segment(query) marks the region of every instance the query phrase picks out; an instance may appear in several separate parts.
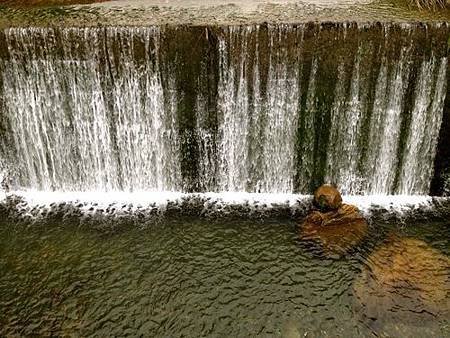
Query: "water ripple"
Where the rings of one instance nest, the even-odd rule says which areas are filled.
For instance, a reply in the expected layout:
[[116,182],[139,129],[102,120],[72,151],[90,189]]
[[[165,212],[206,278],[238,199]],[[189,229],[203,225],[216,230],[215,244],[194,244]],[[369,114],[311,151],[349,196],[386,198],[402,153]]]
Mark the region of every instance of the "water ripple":
[[[12,226],[4,223],[0,225],[0,305],[0,335],[28,335],[133,336],[141,334],[147,336],[224,336],[243,337],[255,335],[293,337],[308,335],[320,337],[334,336],[361,337],[392,332],[388,318],[395,307],[378,314],[384,325],[374,325],[362,318],[353,289],[362,272],[379,264],[376,253],[383,248],[390,233],[394,231],[400,236],[423,241],[447,258],[449,254],[449,223],[417,223],[405,229],[389,223],[373,223],[367,241],[351,255],[337,260],[320,256],[299,243],[293,222],[288,220],[253,221],[233,220],[214,221],[180,218],[154,225],[146,230],[135,228],[125,232],[105,233],[67,225],[61,227],[49,224],[38,227]],[[425,328],[419,330],[406,319],[397,325],[402,335],[439,337],[448,334],[448,320],[443,317],[429,321]],[[421,307],[403,310],[402,319],[414,318]],[[445,271],[430,267],[427,274],[437,276]],[[390,295],[402,305],[398,293]],[[373,284],[367,284],[364,289],[369,293]]]

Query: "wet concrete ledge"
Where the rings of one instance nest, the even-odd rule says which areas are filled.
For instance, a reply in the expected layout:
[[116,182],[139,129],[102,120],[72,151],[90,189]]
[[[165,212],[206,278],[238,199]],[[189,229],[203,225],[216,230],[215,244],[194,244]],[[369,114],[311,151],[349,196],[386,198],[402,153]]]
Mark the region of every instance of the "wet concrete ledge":
[[[195,26],[214,25],[234,25],[272,23],[277,24],[282,23],[331,22],[375,22],[450,22],[450,7],[436,12],[419,10],[407,7],[405,0],[302,0],[229,0],[225,1],[215,0],[133,0],[129,1],[119,0],[113,1],[91,0],[23,0],[16,1],[0,0],[0,27],[23,26],[88,26],[109,25],[113,26],[122,25],[140,26],[155,25],[191,25]],[[96,2],[86,5],[61,6],[61,4],[78,4],[87,2]]]
[[25,7],[29,8],[32,7],[41,7],[58,6],[77,5],[86,4],[90,4],[98,2],[105,2],[109,0],[0,0],[0,4],[5,6],[18,8],[20,7],[24,8]]

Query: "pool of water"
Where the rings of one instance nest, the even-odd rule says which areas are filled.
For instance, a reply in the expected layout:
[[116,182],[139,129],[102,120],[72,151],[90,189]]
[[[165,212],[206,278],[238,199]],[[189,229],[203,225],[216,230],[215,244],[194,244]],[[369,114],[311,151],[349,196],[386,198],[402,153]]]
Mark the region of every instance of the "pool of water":
[[415,337],[444,337],[450,334],[450,321],[445,317],[437,317],[417,325],[407,320],[398,322],[366,320],[355,303],[354,286],[362,271],[370,262],[370,255],[393,233],[400,237],[414,238],[425,242],[444,256],[450,256],[450,221],[394,223],[371,222],[368,235],[362,243],[338,259],[324,255],[319,247],[300,241],[296,223],[293,219],[275,218],[257,221],[237,219],[204,219],[197,217],[173,217],[142,228],[135,226],[107,232],[56,222],[41,223],[27,226],[4,221],[0,225],[0,336],[56,335],[97,336],[163,336],[167,337],[190,336],[238,337],[261,336],[302,337],[362,337],[374,334]]

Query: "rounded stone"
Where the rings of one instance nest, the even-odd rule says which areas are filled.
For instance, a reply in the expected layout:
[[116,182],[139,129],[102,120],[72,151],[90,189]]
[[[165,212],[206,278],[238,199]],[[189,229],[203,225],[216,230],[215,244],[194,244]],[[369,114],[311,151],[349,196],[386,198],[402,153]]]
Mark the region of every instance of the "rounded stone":
[[333,186],[329,184],[324,184],[317,189],[314,194],[314,202],[315,206],[321,210],[337,210],[341,206],[342,202],[342,198],[340,192]]

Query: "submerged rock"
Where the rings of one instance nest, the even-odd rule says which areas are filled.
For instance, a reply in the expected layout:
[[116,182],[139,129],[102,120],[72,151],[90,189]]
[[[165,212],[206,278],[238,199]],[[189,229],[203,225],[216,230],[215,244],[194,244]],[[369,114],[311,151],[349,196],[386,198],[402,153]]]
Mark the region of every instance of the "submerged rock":
[[404,325],[422,326],[434,319],[441,318],[447,318],[450,314],[450,258],[428,245],[423,241],[411,238],[402,238],[391,234],[387,241],[372,254],[368,257],[367,262],[358,278],[354,282],[353,291],[355,298],[355,309],[370,325],[387,334],[392,335],[401,334],[395,330]]
[[314,203],[320,210],[313,210],[304,220],[300,225],[299,230],[300,239],[313,241],[320,245],[325,254],[336,254],[340,255],[345,253],[360,243],[367,233],[368,224],[355,205],[342,204],[342,199],[338,190],[330,185],[323,185],[314,193]]
[[314,211],[306,217],[300,226],[300,238],[304,240],[312,240],[320,245],[325,254],[344,254],[354,247],[359,244],[366,235],[368,230],[368,224],[359,212],[357,208],[351,205],[343,204],[338,210],[325,213]]

